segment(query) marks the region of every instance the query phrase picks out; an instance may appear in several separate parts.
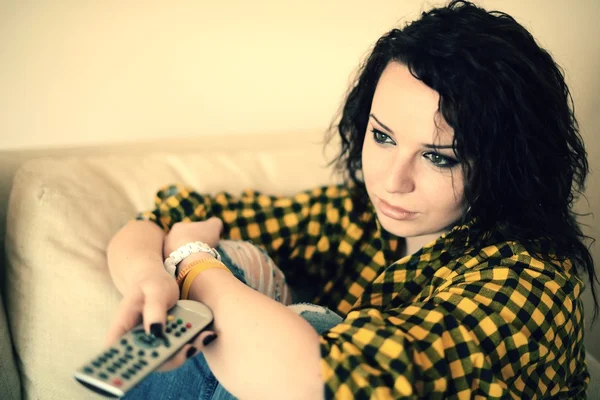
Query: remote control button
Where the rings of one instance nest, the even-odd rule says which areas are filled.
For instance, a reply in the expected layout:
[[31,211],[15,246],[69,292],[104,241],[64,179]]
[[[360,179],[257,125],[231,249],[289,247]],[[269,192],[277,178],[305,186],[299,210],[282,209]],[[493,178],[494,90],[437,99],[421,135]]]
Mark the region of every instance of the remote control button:
[[172,330],[169,326],[167,329],[166,327],[166,333],[169,334],[173,331]]
[[126,351],[128,351],[129,352],[133,350],[133,347],[129,345],[129,346],[126,347]]
[[126,345],[128,343],[127,339],[123,339],[119,342],[123,345]]
[[177,326],[179,326],[175,323],[174,322],[171,326],[172,329],[177,329]]
[[119,353],[119,350],[116,348],[112,348],[114,349],[111,349],[112,354],[115,355]]
[[122,378],[128,380],[130,377],[131,376],[127,373],[123,373],[121,376]]
[[112,375],[116,370],[115,368],[111,366],[112,367],[108,367],[107,369]]
[[98,359],[98,361],[101,361],[99,362],[103,363],[107,361],[107,358],[104,356],[100,356]]
[[113,385],[119,387],[122,385],[122,381],[119,379],[118,378],[114,378],[112,382]]
[[93,361],[92,363],[94,366],[99,368],[102,364],[98,361]]
[[141,370],[143,368],[142,365],[141,365],[138,363],[134,364],[133,367],[137,370]]
[[188,322],[186,325],[186,326],[188,329],[192,327],[192,324]]
[[132,359],[135,357],[130,353],[129,353],[125,355],[126,358],[131,360]]
[[136,374],[137,372],[137,370],[132,367],[133,368],[130,368],[127,370],[129,374],[133,375],[132,376]]
[[145,355],[145,352],[142,350],[141,349],[138,353],[138,357],[139,355],[140,357]]
[[157,358],[159,356],[158,352],[154,351],[151,353],[151,355],[153,358]]
[[167,317],[167,321],[170,322],[174,320],[176,318],[172,315],[168,315]]
[[148,362],[142,359],[140,361],[139,359],[139,364],[144,365],[142,366],[148,365]]
[[94,370],[92,368],[88,367],[84,367],[83,371],[88,374],[94,373],[93,372]]
[[178,319],[177,322],[178,325],[180,325],[184,322],[183,321],[182,319]]
[[113,356],[113,355],[112,351],[107,351],[104,355],[105,358],[108,359],[112,358]]
[[115,361],[113,365],[111,367],[115,369],[117,369],[121,367],[121,363],[117,360],[118,361]]
[[134,342],[138,348],[145,349],[149,349],[158,347],[167,339],[163,338],[158,338],[152,335],[146,334],[142,329],[134,331]]
[[188,330],[184,327],[182,327],[180,331],[182,333],[186,332]]
[[108,379],[108,375],[104,373],[100,373],[98,376],[102,379]]
[[120,357],[122,358],[119,358],[119,360],[121,363],[122,364],[126,364],[128,360],[124,357]]
[[180,337],[181,336],[180,332],[175,332],[175,334],[173,334],[177,337]]

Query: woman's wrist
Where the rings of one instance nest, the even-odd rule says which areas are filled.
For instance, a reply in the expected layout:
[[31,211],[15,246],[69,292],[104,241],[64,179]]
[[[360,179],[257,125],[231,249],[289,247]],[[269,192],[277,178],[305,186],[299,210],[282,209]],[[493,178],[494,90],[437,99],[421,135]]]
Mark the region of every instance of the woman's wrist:
[[210,254],[209,253],[199,252],[200,253],[195,253],[188,256],[183,259],[177,266],[176,271],[176,275],[187,266],[193,263],[204,260],[215,260],[216,258]]
[[[206,295],[212,292],[206,287],[215,285],[214,281],[222,279],[221,276],[226,277],[223,279],[232,279],[237,280],[230,271],[223,268],[208,268],[193,277],[187,277],[193,279],[191,283],[181,282],[185,285],[189,286],[189,290],[186,294],[188,299],[205,303],[206,301],[210,301]],[[216,258],[209,254],[210,253],[195,253],[188,256],[177,265],[177,275],[180,271],[184,271],[188,266],[192,266],[192,270],[196,268],[193,264],[200,264],[204,261],[216,261]]]
[[210,308],[214,308],[214,302],[219,291],[213,289],[216,287],[222,288],[224,284],[228,283],[232,280],[238,282],[237,278],[229,271],[219,268],[212,268],[202,271],[192,282],[188,294],[188,299],[201,302]]
[[168,274],[163,265],[159,262],[150,264],[149,262],[144,268],[135,268],[136,273],[132,275],[127,285],[127,292],[132,290],[139,286],[142,282],[150,280],[159,279],[166,279],[170,278],[172,281],[172,276]]

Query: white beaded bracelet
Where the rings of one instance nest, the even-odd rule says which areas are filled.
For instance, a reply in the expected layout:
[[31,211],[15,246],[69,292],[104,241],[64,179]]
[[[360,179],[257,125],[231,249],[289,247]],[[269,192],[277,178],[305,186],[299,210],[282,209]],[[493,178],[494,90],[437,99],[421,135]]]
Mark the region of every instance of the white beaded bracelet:
[[169,256],[165,259],[164,264],[165,269],[168,273],[174,277],[176,277],[176,267],[183,259],[192,254],[202,252],[208,253],[214,256],[217,260],[221,260],[220,254],[216,250],[205,243],[200,241],[196,241],[185,244],[169,254]]

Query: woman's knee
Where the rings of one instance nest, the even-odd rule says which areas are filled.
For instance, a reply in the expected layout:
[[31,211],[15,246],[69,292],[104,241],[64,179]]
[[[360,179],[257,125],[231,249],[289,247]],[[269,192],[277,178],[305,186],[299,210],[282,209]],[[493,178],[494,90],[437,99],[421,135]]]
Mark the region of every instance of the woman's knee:
[[319,335],[337,325],[343,321],[343,318],[328,308],[308,303],[299,303],[288,306],[288,308],[295,312],[312,325]]

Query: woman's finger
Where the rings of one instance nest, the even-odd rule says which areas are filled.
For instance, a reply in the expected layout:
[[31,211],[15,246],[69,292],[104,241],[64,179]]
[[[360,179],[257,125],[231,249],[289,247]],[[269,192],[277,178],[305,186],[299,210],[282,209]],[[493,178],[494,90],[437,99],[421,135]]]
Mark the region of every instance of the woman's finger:
[[179,296],[179,289],[174,279],[166,274],[160,276],[160,279],[153,279],[140,286],[143,298],[143,308],[142,310],[143,320],[144,331],[158,337],[163,337],[167,314],[168,310],[172,308],[176,303]]
[[210,344],[216,336],[215,332],[211,331],[206,331],[201,333],[191,342],[186,344],[176,353],[166,361],[159,366],[156,371],[162,372],[181,367],[186,361],[188,359],[193,357],[203,350],[206,346],[204,343]]
[[204,349],[212,343],[217,338],[217,334],[213,331],[208,330],[203,332],[202,332],[191,341],[189,342],[200,351],[204,351]]
[[142,293],[135,293],[123,298],[117,309],[115,317],[114,317],[105,337],[105,347],[109,347],[119,339],[123,335],[141,322]]
[[143,323],[145,332],[151,334],[156,337],[161,338],[164,336],[164,330],[168,309],[169,309],[164,296],[158,293],[145,293],[145,300],[143,308]]
[[188,358],[191,358],[192,356],[197,354],[197,349],[191,344],[186,344],[176,353],[167,360],[160,365],[156,370],[158,372],[163,372],[178,368],[182,366]]

